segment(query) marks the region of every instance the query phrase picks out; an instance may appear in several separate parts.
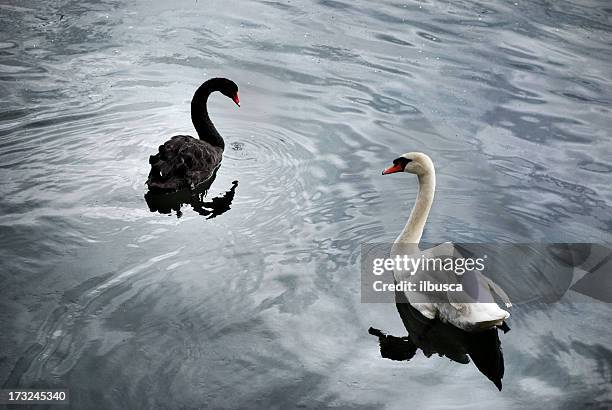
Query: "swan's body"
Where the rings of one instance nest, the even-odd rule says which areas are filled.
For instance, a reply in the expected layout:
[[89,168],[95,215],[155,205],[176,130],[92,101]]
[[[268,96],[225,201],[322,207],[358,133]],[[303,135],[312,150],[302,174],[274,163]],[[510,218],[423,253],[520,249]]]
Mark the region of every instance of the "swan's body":
[[[493,293],[497,293],[503,298],[507,298],[501,289],[491,281],[478,272],[473,274],[479,288],[478,299],[475,303],[468,303],[464,301],[454,302],[450,294],[448,302],[417,302],[411,301],[415,295],[407,291],[405,295],[412,306],[428,319],[439,319],[466,331],[477,331],[502,325],[505,319],[509,318],[509,313],[501,308],[494,302]],[[420,241],[433,201],[436,183],[435,169],[431,160],[428,156],[422,153],[407,153],[395,160],[394,165],[383,172],[385,174],[400,172],[407,172],[417,174],[419,182],[419,189],[415,205],[404,228],[397,238],[394,243],[394,253],[399,249],[411,248],[418,250],[417,246]],[[395,280],[399,282],[408,279],[406,271],[394,271]]]
[[[419,280],[437,284],[446,283],[460,283],[463,291],[450,291],[445,294],[432,294],[426,291],[413,291],[404,293],[405,299],[427,319],[439,319],[468,332],[486,329],[502,325],[505,319],[509,318],[509,313],[498,306],[493,297],[493,293],[505,301],[507,306],[511,306],[509,299],[504,291],[496,284],[477,270],[466,271],[460,277],[451,272],[441,271],[434,271],[430,272],[425,270],[416,273]],[[465,258],[452,243],[447,242],[430,249],[416,251],[419,256],[441,260]],[[415,254],[416,245],[403,243],[395,241],[392,252],[397,255]],[[394,278],[397,282],[414,281],[415,276],[411,276],[407,271],[394,271]]]
[[158,154],[152,155],[149,160],[151,169],[147,183],[150,190],[165,191],[175,191],[187,188],[192,188],[208,180],[219,165],[222,158],[223,148],[212,145],[206,142],[187,135],[176,135],[160,146]]
[[171,192],[186,189],[191,189],[211,178],[221,162],[224,146],[224,141],[209,118],[207,110],[207,101],[210,94],[216,91],[220,91],[239,105],[238,88],[235,83],[230,80],[222,78],[213,78],[202,84],[194,94],[191,104],[191,117],[199,139],[186,135],[176,135],[160,146],[157,154],[150,156],[151,171],[146,183],[150,191],[159,192]]

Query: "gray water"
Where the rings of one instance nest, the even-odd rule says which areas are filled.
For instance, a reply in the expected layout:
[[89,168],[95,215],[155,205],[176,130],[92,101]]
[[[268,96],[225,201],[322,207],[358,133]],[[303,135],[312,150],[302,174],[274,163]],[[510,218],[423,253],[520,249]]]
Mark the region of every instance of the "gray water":
[[[423,240],[478,242],[611,242],[612,222],[611,162],[612,66],[612,7],[607,0],[513,1],[203,1],[3,1],[0,7],[0,253],[0,385],[7,387],[70,387],[73,408],[124,408],[263,407],[510,408],[603,406],[612,400],[611,305],[585,302],[571,291],[560,304],[516,306],[511,312],[511,332],[501,336],[507,366],[502,393],[473,367],[419,354],[407,364],[381,359],[376,339],[366,333],[370,324],[399,335],[406,333],[393,304],[360,304],[360,243],[393,240],[404,224],[416,193],[417,181],[408,175],[380,176],[393,159],[407,151],[428,152],[437,166],[438,190]],[[219,94],[209,100],[210,115],[227,142],[225,157],[208,196],[223,194],[239,181],[230,210],[208,221],[185,205],[182,217],[150,213],[143,198],[150,154],[173,133],[192,133],[188,103],[198,85],[211,76],[231,77],[240,86],[241,109]]]

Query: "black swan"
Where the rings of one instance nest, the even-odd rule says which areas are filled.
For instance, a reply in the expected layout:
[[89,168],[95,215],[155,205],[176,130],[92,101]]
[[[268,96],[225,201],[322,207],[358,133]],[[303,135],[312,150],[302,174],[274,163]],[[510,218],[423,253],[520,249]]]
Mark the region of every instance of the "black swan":
[[209,118],[207,107],[207,101],[210,94],[217,91],[232,99],[240,107],[237,85],[231,80],[224,78],[212,78],[203,83],[196,91],[191,102],[191,118],[198,135],[199,139],[186,135],[176,135],[160,146],[157,154],[150,156],[151,170],[146,183],[150,192],[161,193],[172,192],[184,189],[192,189],[211,178],[220,164],[224,148],[224,141]]

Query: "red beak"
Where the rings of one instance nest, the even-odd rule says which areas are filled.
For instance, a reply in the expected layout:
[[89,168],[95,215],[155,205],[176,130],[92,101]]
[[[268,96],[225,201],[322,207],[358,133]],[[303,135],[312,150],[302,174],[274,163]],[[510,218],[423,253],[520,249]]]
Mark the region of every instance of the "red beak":
[[238,92],[236,92],[236,94],[232,97],[234,98],[232,98],[235,103],[239,108],[240,106],[240,102],[238,94]]
[[403,170],[403,169],[402,165],[398,164],[396,165],[394,165],[386,169],[382,172],[382,175],[392,174],[393,173],[402,172]]

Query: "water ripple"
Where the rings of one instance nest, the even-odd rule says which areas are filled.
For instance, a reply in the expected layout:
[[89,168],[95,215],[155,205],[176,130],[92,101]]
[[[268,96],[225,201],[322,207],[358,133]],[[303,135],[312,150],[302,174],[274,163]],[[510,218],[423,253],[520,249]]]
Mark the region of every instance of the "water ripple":
[[[185,2],[64,1],[2,5],[0,40],[0,195],[0,304],[2,308],[0,383],[7,387],[70,386],[74,406],[198,407],[204,402],[211,407],[402,407],[408,399],[416,407],[451,407],[469,391],[479,406],[523,407],[548,400],[568,409],[589,399],[596,408],[606,397],[602,381],[609,372],[608,336],[598,325],[611,315],[608,306],[567,302],[552,306],[527,306],[515,314],[513,330],[504,342],[510,394],[494,395],[476,375],[442,361],[413,360],[407,368],[380,360],[365,331],[372,320],[384,327],[401,326],[393,307],[359,304],[360,244],[393,240],[405,222],[416,195],[416,181],[408,176],[381,177],[380,171],[402,152],[427,151],[437,164],[438,192],[424,235],[424,241],[507,242],[609,242],[612,229],[610,143],[611,86],[610,9],[600,1],[352,1]],[[242,105],[239,110],[219,94],[209,100],[211,117],[228,143],[222,165],[209,192],[213,196],[240,181],[230,210],[210,221],[187,209],[181,219],[149,213],[143,198],[150,154],[172,134],[194,134],[189,112],[192,93],[203,80],[224,75],[239,83]],[[582,334],[572,331],[580,322]]]

